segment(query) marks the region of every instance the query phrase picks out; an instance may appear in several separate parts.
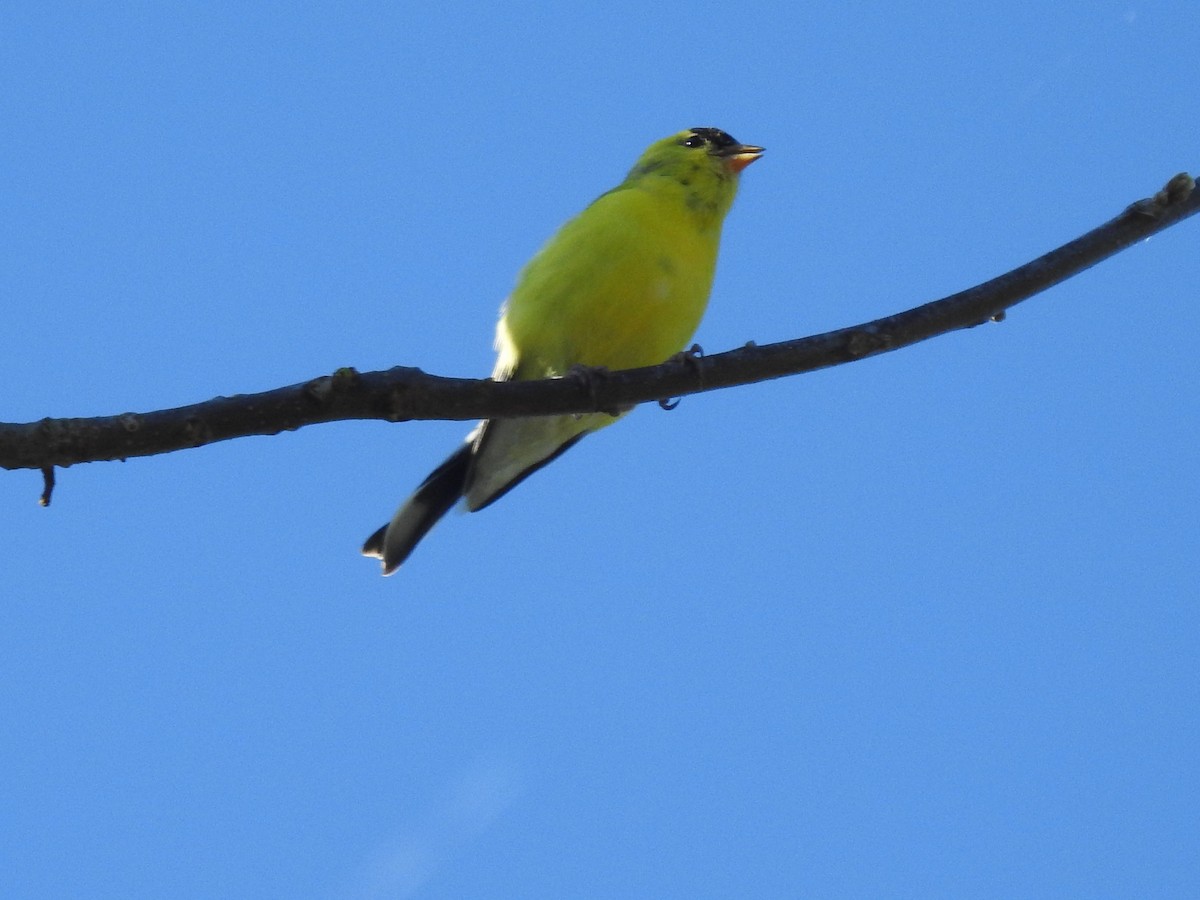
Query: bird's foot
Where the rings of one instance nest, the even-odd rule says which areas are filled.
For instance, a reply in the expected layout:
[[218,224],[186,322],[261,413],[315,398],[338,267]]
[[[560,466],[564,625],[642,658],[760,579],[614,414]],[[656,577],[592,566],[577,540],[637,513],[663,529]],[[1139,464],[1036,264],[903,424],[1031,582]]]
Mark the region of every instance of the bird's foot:
[[[699,372],[698,361],[703,358],[704,354],[703,348],[698,344],[693,344],[692,346],[672,356],[667,362],[681,364],[695,373]],[[673,398],[663,398],[658,401],[659,406],[667,411],[677,408],[682,398],[675,397]]]
[[563,377],[575,382],[585,391],[596,412],[606,413],[613,416],[620,415],[621,411],[615,407],[610,409],[603,408],[599,398],[599,387],[608,377],[609,369],[601,366],[589,366],[581,364],[577,364],[570,367]]
[[704,357],[704,349],[698,344],[694,344],[690,347],[681,351],[670,358],[667,362],[675,362],[683,364],[694,371],[698,371],[698,361]]

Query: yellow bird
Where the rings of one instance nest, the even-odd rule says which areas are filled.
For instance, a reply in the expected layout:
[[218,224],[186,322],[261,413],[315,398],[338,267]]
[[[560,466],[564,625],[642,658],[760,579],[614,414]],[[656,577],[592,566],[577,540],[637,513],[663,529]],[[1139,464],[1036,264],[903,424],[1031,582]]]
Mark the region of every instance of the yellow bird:
[[[662,363],[684,348],[698,327],[711,291],[722,225],[736,193],[739,173],[764,153],[761,147],[742,144],[717,128],[688,129],[650,145],[620,185],[602,195],[562,227],[522,270],[499,318],[495,341],[498,357],[492,377],[496,380],[559,378],[575,367],[634,368]],[[385,576],[400,566],[427,532],[461,498],[470,512],[483,509],[586,435],[616,421],[617,415],[587,414],[486,420],[469,434],[464,445],[433,471],[387,523],[364,543],[362,554],[381,559]]]

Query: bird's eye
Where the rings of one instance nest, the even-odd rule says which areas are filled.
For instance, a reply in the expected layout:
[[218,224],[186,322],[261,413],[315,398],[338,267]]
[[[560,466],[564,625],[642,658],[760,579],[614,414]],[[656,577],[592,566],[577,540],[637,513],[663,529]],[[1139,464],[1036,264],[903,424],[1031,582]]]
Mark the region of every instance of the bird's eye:
[[683,145],[690,148],[695,148],[703,146],[706,142],[706,138],[697,134],[693,134],[682,142]]

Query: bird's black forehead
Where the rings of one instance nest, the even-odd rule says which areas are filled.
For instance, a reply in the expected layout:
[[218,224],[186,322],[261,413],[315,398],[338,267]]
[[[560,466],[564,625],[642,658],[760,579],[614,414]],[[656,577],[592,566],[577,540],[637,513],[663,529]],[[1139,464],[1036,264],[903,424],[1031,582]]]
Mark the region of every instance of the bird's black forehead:
[[736,145],[740,143],[727,133],[719,129],[710,127],[696,127],[690,129],[691,132],[706,139],[715,149],[720,149]]

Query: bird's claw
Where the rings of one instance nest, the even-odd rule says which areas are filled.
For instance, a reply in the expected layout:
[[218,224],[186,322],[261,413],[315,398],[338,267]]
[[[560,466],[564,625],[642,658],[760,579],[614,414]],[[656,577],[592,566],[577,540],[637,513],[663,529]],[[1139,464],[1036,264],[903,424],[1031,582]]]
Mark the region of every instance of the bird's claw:
[[607,368],[588,366],[580,364],[575,364],[567,371],[565,377],[580,385],[586,392],[589,398],[593,403],[597,402],[598,394],[598,385],[606,376],[608,372]]
[[571,380],[580,385],[587,395],[589,400],[597,412],[605,413],[615,417],[620,415],[623,410],[615,407],[603,408],[599,396],[599,387],[607,378],[609,371],[608,367],[577,364],[569,368],[563,377]]
[[691,347],[681,351],[670,358],[669,362],[676,362],[684,365],[695,371],[699,371],[698,361],[703,358],[704,354],[703,348],[698,344],[693,344]]
[[[692,346],[672,356],[667,362],[680,364],[691,370],[692,374],[699,374],[700,370],[698,364],[699,360],[703,358],[704,354],[703,348],[698,344],[693,344]],[[682,402],[680,397],[659,399],[658,403],[661,408],[666,411],[674,410]]]

